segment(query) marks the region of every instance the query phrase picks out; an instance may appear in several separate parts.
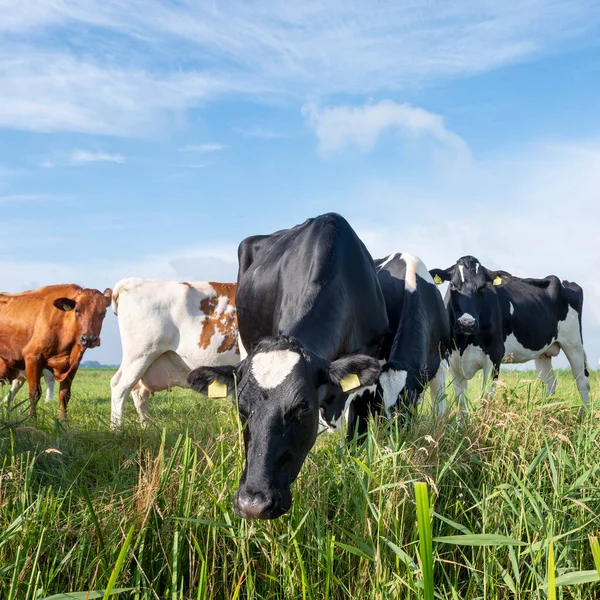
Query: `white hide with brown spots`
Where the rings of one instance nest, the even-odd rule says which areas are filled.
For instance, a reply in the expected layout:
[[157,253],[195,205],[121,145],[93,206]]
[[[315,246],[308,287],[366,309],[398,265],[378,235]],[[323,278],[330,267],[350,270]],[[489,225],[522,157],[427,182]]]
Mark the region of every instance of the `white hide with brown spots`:
[[122,364],[111,381],[111,423],[116,427],[122,424],[124,402],[131,392],[142,424],[147,421],[147,402],[151,393],[176,387],[189,387],[186,380],[188,373],[196,367],[236,364],[240,360],[235,295],[236,283],[197,282],[193,283],[132,278],[119,281],[114,288],[112,306],[118,318],[123,354]]

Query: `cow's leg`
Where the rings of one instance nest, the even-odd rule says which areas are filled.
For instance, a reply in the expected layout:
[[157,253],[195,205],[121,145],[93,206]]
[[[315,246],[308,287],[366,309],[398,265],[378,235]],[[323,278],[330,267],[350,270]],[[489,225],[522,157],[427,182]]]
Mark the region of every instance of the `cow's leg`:
[[589,402],[589,396],[590,386],[588,376],[588,372],[585,354],[582,344],[574,345],[568,345],[560,344],[569,361],[572,373],[576,380],[576,383],[578,390],[585,405],[588,406]]
[[24,377],[18,377],[13,380],[9,391],[3,400],[5,403],[13,400],[26,381]]
[[43,372],[43,376],[47,387],[45,401],[52,401],[54,397],[54,389],[55,379],[53,375],[49,370],[45,369]]
[[442,415],[446,413],[445,400],[446,374],[446,367],[444,363],[440,362],[438,369],[434,377],[430,383],[430,393],[434,415]]
[[538,376],[545,385],[546,387],[546,397],[553,395],[557,386],[557,379],[552,368],[552,361],[550,357],[546,355],[543,355],[535,359],[535,366]]
[[137,411],[139,416],[141,426],[144,427],[147,425],[148,415],[147,410],[148,404],[148,400],[150,396],[150,390],[142,384],[139,384],[130,391]]
[[37,404],[41,395],[41,387],[40,382],[41,378],[42,368],[39,358],[35,357],[25,357],[26,375],[28,385],[29,399],[30,404],[29,411],[29,415],[34,418],[36,417],[37,409]]
[[117,428],[122,426],[124,404],[128,396],[136,384],[141,378],[152,363],[161,354],[155,352],[147,355],[137,356],[132,360],[124,357],[120,368],[111,380],[111,425]]
[[59,389],[59,400],[58,417],[60,421],[65,422],[67,421],[67,410],[69,401],[71,396],[71,392],[72,382],[74,377],[76,373],[76,369],[71,372],[69,376],[60,382]]

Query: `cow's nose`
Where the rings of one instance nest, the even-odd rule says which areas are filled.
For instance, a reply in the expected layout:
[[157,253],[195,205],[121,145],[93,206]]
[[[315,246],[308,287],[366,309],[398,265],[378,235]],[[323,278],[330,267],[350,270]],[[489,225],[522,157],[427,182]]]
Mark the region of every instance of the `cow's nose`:
[[80,338],[80,345],[84,347],[93,347],[97,341],[98,340],[98,336],[94,335],[81,335]]
[[246,490],[239,489],[236,495],[235,502],[235,511],[238,516],[243,518],[258,519],[269,518],[267,513],[272,513],[277,507],[277,502],[273,494],[260,492],[256,493],[250,493]]
[[461,317],[457,319],[458,324],[463,330],[470,331],[474,329],[476,323],[476,319],[471,315],[465,312]]

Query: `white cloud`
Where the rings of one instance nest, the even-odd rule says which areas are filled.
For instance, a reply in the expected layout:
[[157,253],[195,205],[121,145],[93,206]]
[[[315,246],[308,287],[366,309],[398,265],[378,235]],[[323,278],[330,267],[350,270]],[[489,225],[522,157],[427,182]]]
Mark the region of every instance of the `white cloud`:
[[117,163],[121,164],[125,162],[125,158],[118,154],[112,154],[104,152],[95,152],[84,150],[79,150],[77,149],[72,151],[69,158],[69,162],[72,164],[83,164],[95,162],[102,162]]
[[213,152],[220,151],[226,148],[226,145],[218,143],[205,143],[201,144],[193,144],[184,146],[180,151],[191,152]]
[[394,129],[405,135],[418,136],[425,136],[463,155],[468,155],[467,145],[459,136],[446,128],[442,117],[417,107],[413,107],[406,103],[400,104],[390,100],[383,100],[375,104],[369,103],[362,107],[340,106],[320,108],[314,104],[306,104],[301,111],[314,131],[319,141],[319,150],[323,155],[331,154],[353,145],[365,150],[371,150],[383,132],[389,129]]
[[213,164],[212,161],[206,161],[204,162],[198,163],[194,163],[182,164],[181,167],[189,169],[202,169],[206,168],[212,164]]
[[[290,101],[339,93],[371,94],[404,89],[486,71],[567,48],[570,41],[592,32],[600,21],[600,5],[593,0],[515,0],[481,3],[460,0],[440,6],[420,1],[401,6],[393,2],[371,4],[357,0],[311,0],[301,3],[273,0],[258,4],[237,0],[227,3],[170,3],[163,0],[80,0],[48,2],[43,0],[3,0],[0,27],[2,50],[0,58],[0,126],[46,131],[67,130],[121,135],[146,134],[174,114],[230,94],[247,94],[264,101]],[[85,54],[76,42],[67,46],[63,40],[81,41],[82,31],[92,33],[85,38]]]
[[232,128],[234,132],[238,133],[244,137],[260,139],[277,139],[287,137],[283,133],[259,126],[251,126],[249,127],[236,127]]
[[142,68],[125,68],[105,61],[101,54],[94,57],[96,62],[53,51],[49,52],[18,46],[12,51],[16,54],[0,53],[0,127],[49,132],[65,130],[96,134],[131,135],[148,135],[170,119],[174,113],[197,105],[209,98],[213,99],[230,87],[221,77],[197,72],[153,73]]

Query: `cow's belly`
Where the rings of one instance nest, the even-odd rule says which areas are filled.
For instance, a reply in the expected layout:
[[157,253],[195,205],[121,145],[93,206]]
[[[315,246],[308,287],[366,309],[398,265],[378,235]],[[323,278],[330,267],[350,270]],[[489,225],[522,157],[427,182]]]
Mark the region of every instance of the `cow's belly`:
[[464,378],[468,380],[472,379],[479,370],[487,367],[491,361],[488,355],[483,351],[481,347],[473,345],[469,345],[462,354],[457,350],[452,351],[449,358],[450,367],[454,373],[458,373]]
[[530,349],[523,346],[517,339],[514,334],[511,333],[506,339],[505,344],[505,353],[503,359],[503,363],[509,364],[512,363],[523,363],[537,358],[542,355],[556,356],[560,350],[559,346],[553,342],[543,346],[539,349]]

